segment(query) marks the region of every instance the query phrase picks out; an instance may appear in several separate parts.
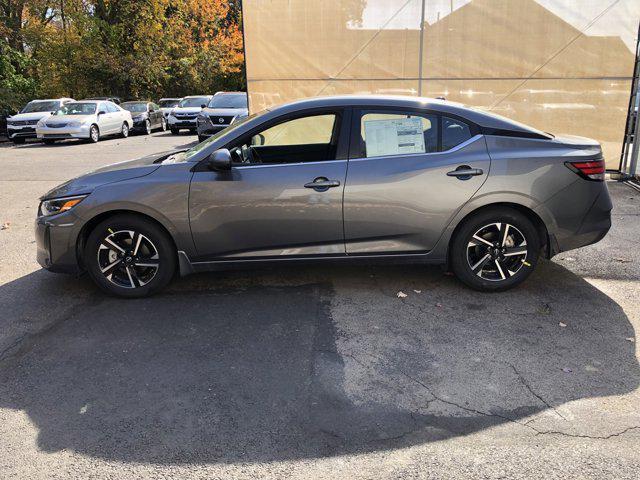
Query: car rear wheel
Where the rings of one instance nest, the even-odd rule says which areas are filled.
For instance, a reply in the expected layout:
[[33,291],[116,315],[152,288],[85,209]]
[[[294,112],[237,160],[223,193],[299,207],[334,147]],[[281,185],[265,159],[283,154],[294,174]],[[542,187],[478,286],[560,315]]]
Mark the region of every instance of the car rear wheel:
[[97,143],[99,141],[100,137],[99,129],[98,129],[97,125],[91,125],[89,133],[89,141],[93,143]]
[[175,128],[171,128],[170,130],[173,135],[178,135],[179,133],[179,129]]
[[163,117],[162,116],[161,123],[161,131],[164,132],[167,130],[167,126],[166,119]]
[[456,234],[451,247],[451,264],[454,272],[461,281],[472,288],[482,291],[503,291],[520,284],[532,273],[537,264],[540,247],[538,232],[532,222],[524,215],[516,210],[504,206],[483,211],[465,221]]
[[121,129],[121,137],[123,138],[127,138],[129,135],[130,131],[129,126],[127,122],[123,122]]
[[145,133],[146,135],[150,135],[152,132],[151,124],[150,120],[147,119],[145,122]]
[[93,281],[104,291],[113,295],[130,298],[143,297],[157,292],[169,284],[176,271],[177,258],[175,248],[167,233],[155,223],[147,219],[133,215],[117,215],[106,220],[97,225],[88,237],[84,251],[84,264]]

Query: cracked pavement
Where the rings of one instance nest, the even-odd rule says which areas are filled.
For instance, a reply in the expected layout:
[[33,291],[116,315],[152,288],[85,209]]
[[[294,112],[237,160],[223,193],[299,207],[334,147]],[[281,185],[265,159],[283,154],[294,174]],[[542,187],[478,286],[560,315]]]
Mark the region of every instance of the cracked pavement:
[[103,296],[86,280],[52,274],[37,268],[32,230],[38,196],[58,183],[99,166],[192,142],[193,137],[158,134],[103,141],[95,145],[69,142],[52,146],[29,144],[19,147],[0,145],[0,224],[9,223],[0,235],[0,478],[431,478],[637,478],[640,440],[640,371],[636,333],[640,323],[640,193],[623,184],[609,183],[615,206],[613,230],[601,243],[544,261],[524,286],[502,294],[482,294],[467,289],[438,268],[421,266],[306,266],[194,275],[175,282],[166,292],[150,299],[124,301]]

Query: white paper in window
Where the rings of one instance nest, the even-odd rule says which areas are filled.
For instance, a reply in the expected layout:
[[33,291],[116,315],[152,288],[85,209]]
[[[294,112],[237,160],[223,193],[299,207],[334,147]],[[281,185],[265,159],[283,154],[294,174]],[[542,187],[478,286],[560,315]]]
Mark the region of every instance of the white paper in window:
[[422,153],[426,152],[421,118],[417,117],[408,118],[364,121],[366,152],[367,157],[405,154]]

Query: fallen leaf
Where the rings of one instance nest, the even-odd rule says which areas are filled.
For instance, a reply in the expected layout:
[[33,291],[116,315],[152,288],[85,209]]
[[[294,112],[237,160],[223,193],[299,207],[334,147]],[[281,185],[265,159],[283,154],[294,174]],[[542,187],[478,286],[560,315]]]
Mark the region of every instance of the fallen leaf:
[[397,293],[397,297],[400,298],[406,298],[407,296],[408,295],[401,291],[400,291]]
[[572,373],[572,369],[566,367],[562,369],[563,372],[568,373]]
[[85,414],[87,412],[88,408],[88,404],[86,404],[82,407],[81,408],[79,412],[81,414]]
[[551,309],[550,305],[545,303],[538,308],[537,312],[540,314],[544,315],[548,315],[551,313]]
[[558,325],[563,328],[564,328],[568,325],[562,322],[558,322],[560,323]]
[[440,303],[436,303],[435,306],[439,308],[441,308],[444,306]]
[[635,339],[632,337],[627,337],[626,340],[632,343],[635,343]]
[[418,294],[422,293],[421,292],[421,290],[415,290],[414,288],[414,292]]
[[9,228],[11,224],[10,222],[5,222],[0,228],[0,230],[5,230]]
[[621,263],[631,263],[631,260],[623,258],[614,258],[614,261]]

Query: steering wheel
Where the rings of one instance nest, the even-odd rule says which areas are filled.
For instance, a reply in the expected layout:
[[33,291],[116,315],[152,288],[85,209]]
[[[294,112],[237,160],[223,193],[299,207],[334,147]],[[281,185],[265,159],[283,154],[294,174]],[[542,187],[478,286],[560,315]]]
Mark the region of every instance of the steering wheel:
[[243,161],[243,163],[248,163],[253,164],[258,163],[262,163],[260,159],[257,155],[254,155],[254,153],[251,147],[246,145],[242,145],[241,150]]

